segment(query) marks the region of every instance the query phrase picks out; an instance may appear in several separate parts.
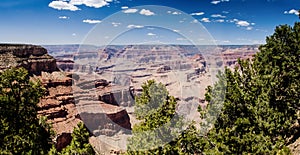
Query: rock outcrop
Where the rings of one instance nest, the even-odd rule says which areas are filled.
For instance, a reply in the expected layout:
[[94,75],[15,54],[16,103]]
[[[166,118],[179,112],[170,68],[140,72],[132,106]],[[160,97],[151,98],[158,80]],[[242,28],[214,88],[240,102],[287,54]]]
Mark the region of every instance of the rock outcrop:
[[38,114],[40,115],[47,116],[48,122],[52,124],[53,129],[58,136],[54,139],[57,150],[60,150],[67,146],[71,141],[71,134],[73,130],[77,125],[81,121],[75,105],[75,103],[72,91],[72,80],[71,75],[63,72],[55,72],[51,73],[43,72],[42,71],[41,76],[33,76],[34,80],[39,79],[46,88],[47,88],[46,95],[41,99],[39,105],[38,103],[39,109]]
[[[105,88],[109,86],[109,82],[103,79],[86,81],[88,80],[78,80],[83,77],[77,77],[76,74],[71,74],[64,72],[54,72],[52,73],[42,72],[40,76],[34,76],[35,80],[39,79],[47,89],[46,96],[42,98],[39,104],[39,109],[38,114],[40,115],[47,116],[48,122],[52,124],[54,132],[58,135],[55,139],[55,147],[60,150],[67,146],[72,141],[70,136],[77,124],[82,121],[94,136],[104,136],[111,137],[120,134],[127,134],[131,132],[131,125],[129,116],[125,108],[99,101],[99,97],[94,98],[93,89]],[[71,85],[75,82],[80,82],[76,85]]]
[[32,45],[10,44],[0,44],[0,70],[6,69],[12,67],[22,67],[26,68],[29,72],[31,74],[33,74],[40,75],[42,71],[47,72],[51,72],[58,71],[57,64],[56,66],[56,61],[52,56],[48,55],[47,50],[44,48],[40,46]]

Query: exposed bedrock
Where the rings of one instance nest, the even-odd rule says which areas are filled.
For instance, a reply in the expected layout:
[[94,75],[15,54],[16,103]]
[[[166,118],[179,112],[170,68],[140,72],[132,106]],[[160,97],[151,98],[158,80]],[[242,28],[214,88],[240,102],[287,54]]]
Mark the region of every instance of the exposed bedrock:
[[0,69],[5,69],[13,67],[22,67],[26,68],[29,72],[29,73],[39,75],[44,71],[45,72],[51,72],[58,71],[58,68],[56,64],[56,61],[52,56],[48,55],[47,50],[44,48],[40,46],[32,45],[10,44],[0,44]]

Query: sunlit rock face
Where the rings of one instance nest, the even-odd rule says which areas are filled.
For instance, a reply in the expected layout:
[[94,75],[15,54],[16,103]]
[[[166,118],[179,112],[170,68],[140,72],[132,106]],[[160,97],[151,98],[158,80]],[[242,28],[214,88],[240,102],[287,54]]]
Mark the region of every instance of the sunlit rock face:
[[58,71],[57,64],[56,66],[56,61],[53,57],[48,54],[46,49],[40,46],[33,45],[13,44],[0,44],[0,68],[1,70],[13,67],[22,67],[26,68],[29,72],[30,74],[34,74],[39,75],[43,72],[51,72]]

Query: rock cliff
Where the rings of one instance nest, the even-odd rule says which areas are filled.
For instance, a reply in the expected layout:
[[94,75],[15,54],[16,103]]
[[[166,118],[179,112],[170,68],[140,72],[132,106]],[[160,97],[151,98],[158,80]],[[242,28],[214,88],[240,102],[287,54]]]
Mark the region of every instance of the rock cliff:
[[56,64],[56,61],[52,56],[48,55],[47,50],[44,48],[40,46],[33,45],[11,44],[0,44],[0,70],[6,69],[12,67],[23,67],[25,68],[32,74],[40,75],[42,71],[47,72],[59,71]]

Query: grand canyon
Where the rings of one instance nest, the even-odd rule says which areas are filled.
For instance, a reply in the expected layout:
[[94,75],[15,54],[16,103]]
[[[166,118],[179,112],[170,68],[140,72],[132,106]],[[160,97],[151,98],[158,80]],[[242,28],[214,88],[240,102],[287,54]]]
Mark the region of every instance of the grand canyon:
[[[1,61],[1,70],[5,69],[9,67],[25,67],[32,75],[32,79],[39,79],[47,90],[47,94],[41,100],[39,104],[39,115],[47,116],[48,120],[52,125],[57,135],[55,141],[56,148],[60,150],[70,143],[72,130],[76,126],[78,122],[83,121],[91,133],[90,143],[95,147],[95,149],[104,153],[112,153],[126,150],[126,140],[131,134],[131,127],[138,122],[134,115],[134,96],[138,95],[141,91],[141,86],[145,81],[153,79],[164,84],[172,96],[176,97],[179,103],[176,111],[184,116],[186,120],[199,120],[199,114],[196,109],[200,105],[204,107],[206,104],[204,98],[205,88],[212,83],[210,64],[196,47],[191,45],[113,45],[105,47],[100,47],[85,45],[45,45],[44,47],[31,45],[16,45],[2,44],[0,47],[0,59],[6,61]],[[247,46],[220,46],[212,48],[219,51],[219,60],[213,60],[220,68],[227,66],[233,68],[236,66],[238,59],[248,59],[258,51],[258,45],[251,45]],[[207,47],[202,49],[211,49]]]

